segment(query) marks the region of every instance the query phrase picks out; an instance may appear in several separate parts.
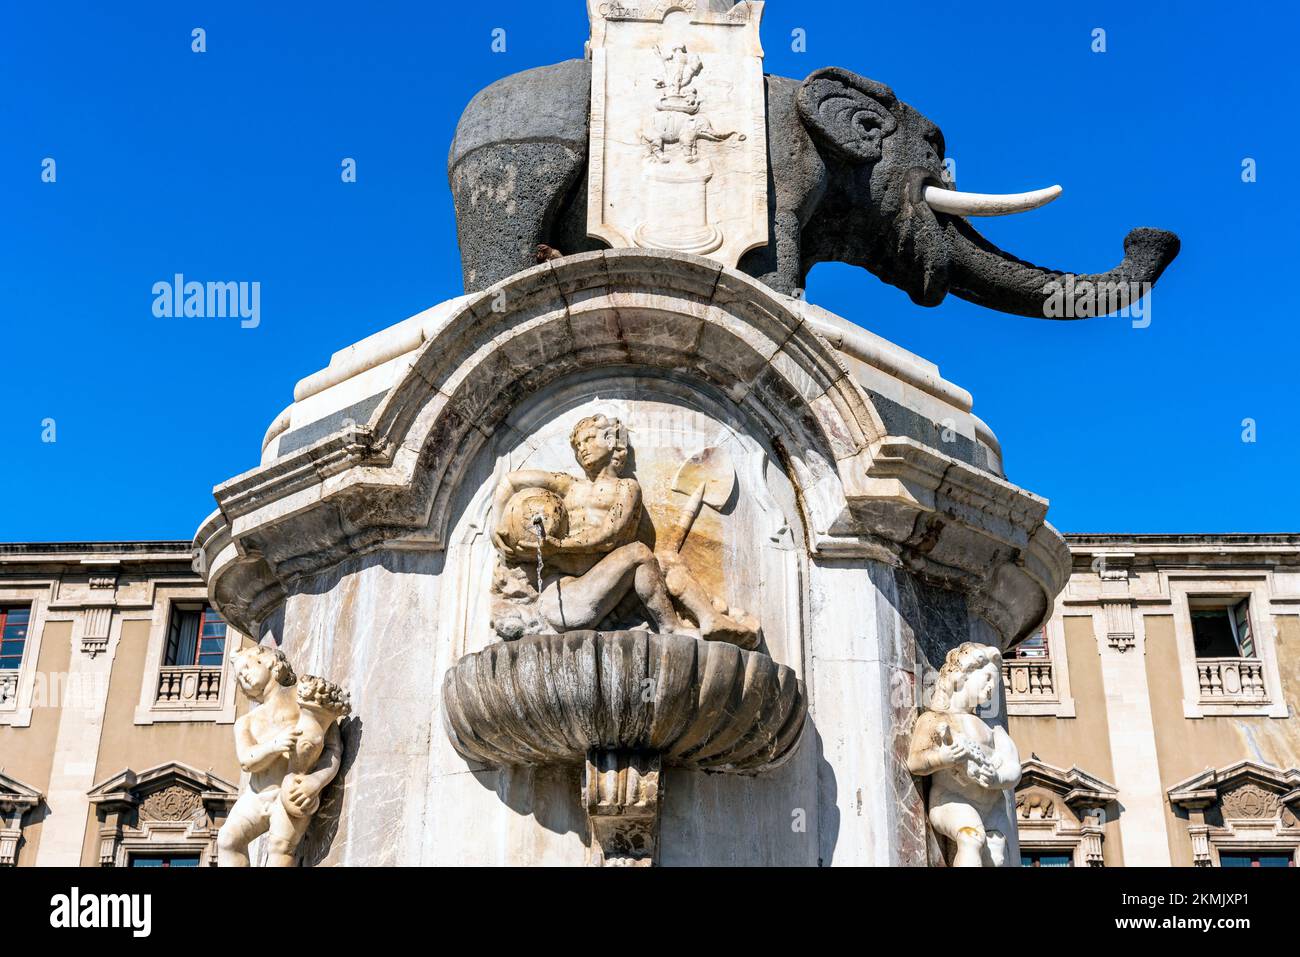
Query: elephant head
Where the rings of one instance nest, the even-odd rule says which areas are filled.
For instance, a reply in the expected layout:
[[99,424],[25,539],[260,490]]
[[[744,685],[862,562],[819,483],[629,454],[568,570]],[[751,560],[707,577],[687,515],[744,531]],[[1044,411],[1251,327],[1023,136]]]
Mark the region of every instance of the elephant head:
[[802,270],[820,261],[843,261],[863,267],[906,292],[918,305],[935,306],[950,292],[966,300],[1004,312],[1035,318],[1052,317],[1048,301],[1066,286],[1109,289],[1112,297],[1103,312],[1123,308],[1149,290],[1179,251],[1179,238],[1170,232],[1148,228],[1134,229],[1124,240],[1125,257],[1115,268],[1103,274],[1075,275],[1040,267],[1020,260],[987,241],[965,218],[1018,212],[1040,206],[1060,195],[1059,187],[1006,196],[963,193],[948,188],[944,176],[944,141],[940,128],[898,98],[888,86],[839,68],[826,68],[809,75],[796,94],[797,111],[826,166],[825,192],[804,224],[801,237]]

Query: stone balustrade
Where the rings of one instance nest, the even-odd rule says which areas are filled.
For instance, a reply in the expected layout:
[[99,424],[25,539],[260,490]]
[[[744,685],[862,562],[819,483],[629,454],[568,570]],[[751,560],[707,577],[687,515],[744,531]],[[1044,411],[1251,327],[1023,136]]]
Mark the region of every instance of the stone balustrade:
[[1003,661],[1003,676],[1007,699],[1012,700],[1038,700],[1055,699],[1056,693],[1052,661],[1045,659],[1011,659]]
[[1228,701],[1262,701],[1266,699],[1266,694],[1262,662],[1255,658],[1228,657],[1224,658],[1198,658],[1196,663],[1200,696],[1203,702],[1216,703]]
[[160,668],[157,701],[161,705],[188,706],[198,704],[218,704],[221,696],[221,681],[222,671],[221,667],[197,666],[164,666]]
[[0,705],[10,704],[15,700],[17,693],[18,670],[0,672]]

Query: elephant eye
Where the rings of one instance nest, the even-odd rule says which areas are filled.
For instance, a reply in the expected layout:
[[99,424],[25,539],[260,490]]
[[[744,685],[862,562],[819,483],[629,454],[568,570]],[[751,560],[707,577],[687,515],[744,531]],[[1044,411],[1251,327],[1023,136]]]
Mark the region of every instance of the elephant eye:
[[878,135],[883,125],[882,118],[875,112],[854,103],[847,103],[839,112],[837,120],[857,132],[866,135]]
[[865,136],[873,138],[879,138],[882,125],[879,118],[874,113],[866,112],[858,113],[854,118],[854,127]]

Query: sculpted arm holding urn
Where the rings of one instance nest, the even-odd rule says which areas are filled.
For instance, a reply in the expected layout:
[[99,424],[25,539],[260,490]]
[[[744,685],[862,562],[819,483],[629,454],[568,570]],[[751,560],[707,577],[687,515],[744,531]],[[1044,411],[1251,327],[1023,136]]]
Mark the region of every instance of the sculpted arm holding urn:
[[542,587],[535,606],[545,624],[556,632],[595,627],[632,588],[658,632],[665,633],[683,631],[652,549],[635,539],[641,516],[641,491],[635,479],[621,475],[628,453],[626,430],[619,420],[597,415],[580,420],[573,429],[570,442],[585,478],[531,469],[512,472],[503,477],[494,496],[493,542],[503,557],[520,563],[537,555],[539,540],[542,559],[562,574]]
[[[518,493],[532,488],[548,492],[562,500],[570,488],[573,478],[567,474],[534,469],[511,471],[501,479],[495,490],[492,505],[492,514],[495,518],[491,526],[491,539],[495,548],[502,554],[525,560],[537,547],[537,528],[530,525],[523,536],[516,537],[511,523],[519,516],[517,511],[510,508],[511,499]],[[529,498],[537,503],[534,510],[541,517],[549,500],[542,495]],[[525,520],[530,520],[533,515],[526,515]],[[545,537],[542,546],[547,547]]]

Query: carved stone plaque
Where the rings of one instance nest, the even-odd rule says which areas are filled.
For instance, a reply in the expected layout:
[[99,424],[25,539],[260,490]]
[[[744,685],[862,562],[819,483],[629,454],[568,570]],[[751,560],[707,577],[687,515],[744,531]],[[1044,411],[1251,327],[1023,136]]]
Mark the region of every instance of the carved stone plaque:
[[140,814],[143,819],[159,821],[181,821],[192,817],[202,806],[200,795],[179,785],[174,784],[148,794],[140,804]]
[[734,267],[746,251],[767,244],[767,160],[764,86],[759,26],[764,3],[723,0],[590,0],[592,79],[587,232],[617,248],[637,247],[690,252]]

